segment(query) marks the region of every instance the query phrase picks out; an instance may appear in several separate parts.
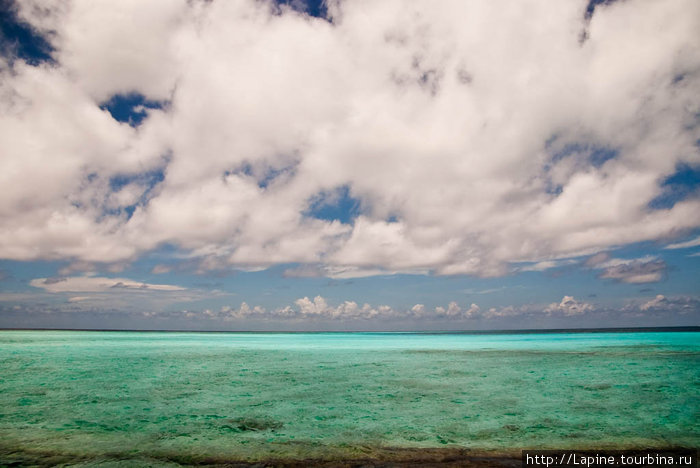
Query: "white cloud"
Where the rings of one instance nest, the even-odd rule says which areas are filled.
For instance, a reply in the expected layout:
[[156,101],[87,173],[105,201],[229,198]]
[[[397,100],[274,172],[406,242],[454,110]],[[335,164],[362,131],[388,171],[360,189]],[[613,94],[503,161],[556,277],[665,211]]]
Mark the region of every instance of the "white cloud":
[[485,310],[473,303],[467,306],[461,306],[455,301],[450,302],[447,307],[439,306],[430,309],[421,303],[404,310],[385,305],[376,306],[366,303],[361,305],[353,301],[345,301],[337,305],[331,305],[322,295],[313,298],[305,297],[296,300],[293,304],[270,309],[259,306],[251,307],[244,301],[239,308],[225,306],[217,310],[208,309],[202,312],[186,311],[188,317],[206,317],[214,319],[231,320],[250,319],[312,321],[324,320],[339,321],[360,321],[367,320],[390,321],[437,321],[475,323],[482,321],[500,321],[515,318],[528,320],[545,316],[574,317],[597,312],[604,310],[592,304],[576,300],[571,296],[564,296],[561,302],[544,307],[534,304],[515,306],[511,305],[492,308]]
[[696,238],[683,242],[670,244],[663,248],[668,249],[679,249],[700,246],[700,236],[696,237]]
[[[477,289],[469,288],[462,291],[466,294],[475,294],[479,295],[484,294],[491,294],[496,292],[503,291],[507,287],[503,286],[495,288],[479,289]],[[515,286],[518,287],[523,287],[521,286]]]
[[550,314],[555,314],[559,313],[568,316],[581,315],[594,310],[594,306],[588,303],[578,301],[572,296],[564,296],[560,303],[552,303],[545,309],[545,313]]
[[72,303],[77,302],[87,301],[91,299],[89,296],[73,296],[68,299],[68,302]]
[[158,291],[183,291],[187,288],[173,285],[144,283],[123,278],[111,278],[91,276],[84,276],[80,277],[37,278],[30,281],[31,286],[55,293],[62,292],[103,292],[121,290]]
[[383,275],[406,274],[426,274],[430,272],[426,269],[420,269],[394,270],[390,271],[377,268],[365,268],[354,266],[316,265],[304,265],[297,267],[288,269],[283,273],[287,277],[326,277],[336,279],[348,279],[369,277]]
[[654,323],[658,319],[668,320],[680,317],[692,317],[700,312],[700,298],[689,296],[669,296],[659,295],[647,301],[631,300],[617,306],[603,305],[578,300],[571,296],[565,296],[559,301],[547,305],[537,304],[505,305],[483,309],[476,304],[462,305],[454,301],[445,306],[427,307],[421,303],[404,309],[383,305],[362,304],[349,300],[334,304],[321,296],[299,298],[290,304],[269,308],[242,302],[238,307],[227,305],[216,308],[197,309],[196,305],[183,310],[180,304],[194,304],[203,299],[210,299],[212,295],[225,296],[222,292],[186,291],[154,289],[148,294],[137,288],[129,288],[115,296],[111,294],[115,290],[103,285],[99,288],[82,287],[79,295],[71,295],[59,302],[51,302],[52,293],[60,292],[48,289],[43,295],[31,294],[0,294],[0,303],[11,304],[22,299],[22,305],[13,305],[14,309],[43,314],[62,313],[109,313],[128,314],[157,319],[167,318],[199,321],[208,320],[224,323],[240,321],[259,324],[266,323],[284,327],[288,323],[325,324],[354,324],[363,328],[369,324],[381,326],[398,324],[416,326],[421,323],[442,329],[476,329],[485,327],[525,328],[547,324],[598,326],[613,317],[626,320],[633,319],[638,323]]
[[534,263],[534,264],[522,266],[517,268],[518,271],[544,271],[548,269],[562,267],[560,266],[571,265],[578,263],[577,260],[571,259],[564,259],[562,260],[547,260]]
[[[483,309],[475,303],[462,306],[453,300],[446,306],[427,307],[423,304],[416,304],[409,308],[402,309],[384,305],[360,304],[350,299],[334,305],[321,296],[299,298],[291,304],[268,308],[243,302],[239,307],[223,306],[218,309],[188,310],[177,313],[165,311],[169,308],[164,304],[142,310],[148,316],[167,315],[181,315],[195,319],[204,318],[226,322],[234,320],[255,321],[268,321],[272,323],[299,322],[396,323],[440,323],[445,327],[456,325],[467,328],[474,327],[478,328],[484,324],[512,327],[512,326],[527,327],[533,323],[542,323],[543,318],[547,320],[558,319],[562,325],[569,323],[585,323],[592,327],[614,316],[642,318],[656,316],[670,317],[700,313],[700,298],[689,296],[678,296],[666,297],[659,294],[656,298],[646,301],[631,300],[614,307],[578,300],[571,296],[564,296],[561,301],[547,305],[537,304],[506,305]],[[84,302],[97,304],[101,298],[85,297]]]
[[646,310],[644,311],[668,304],[668,302],[664,295],[658,295],[653,299],[648,301],[640,306],[640,310]]
[[305,320],[359,320],[397,318],[400,314],[387,305],[373,306],[366,303],[361,305],[353,301],[346,301],[336,306],[329,305],[326,299],[321,296],[317,296],[312,299],[306,297],[296,300],[293,306],[288,305],[269,310],[260,306],[251,307],[244,301],[239,308],[224,306],[215,311],[208,309],[201,313],[190,311],[185,314],[192,317],[203,315],[206,317],[226,320],[249,319],[272,319],[277,320],[282,319]]
[[653,259],[648,260],[642,259],[637,259],[627,262],[621,262],[617,264],[606,266],[600,276],[602,278],[612,279],[628,283],[636,284],[658,282],[665,276],[667,269],[667,265],[663,260]]
[[600,252],[594,255],[593,255],[586,260],[584,264],[585,266],[595,268],[600,268],[607,264],[607,262],[611,259],[610,255],[606,252]]
[[489,308],[489,310],[485,312],[484,317],[489,320],[498,319],[506,319],[519,316],[530,315],[533,311],[528,308],[523,306],[517,307],[510,305],[509,306],[495,307]]
[[[693,0],[653,0],[599,5],[587,26],[584,17],[587,1],[440,2],[362,1],[331,2],[332,23],[286,10],[272,14],[266,2],[128,1],[96,3],[90,0],[35,2],[17,2],[22,16],[41,31],[50,31],[56,65],[0,64],[0,141],[0,257],[19,260],[64,259],[92,263],[123,263],[168,242],[200,259],[201,268],[263,268],[279,262],[318,265],[320,274],[341,278],[400,272],[494,276],[509,273],[511,263],[531,262],[536,271],[559,265],[565,259],[639,241],[663,239],[700,225],[700,200],[690,197],[667,209],[649,209],[649,203],[663,191],[659,183],[681,164],[699,164],[697,113],[700,109],[699,3]],[[171,100],[168,108],[152,110],[138,129],[117,122],[98,106],[112,94],[134,91],[152,100]],[[343,186],[360,204],[362,215],[349,224],[310,218],[310,202]],[[629,282],[658,281],[660,269],[633,273],[611,266],[603,276]],[[115,189],[109,179],[160,170],[164,181],[147,185],[136,180]],[[596,161],[596,149],[609,150],[615,157]],[[588,39],[579,42],[585,26]]]
[[435,314],[438,317],[444,317],[452,319],[464,319],[477,318],[480,316],[481,310],[479,306],[473,303],[466,309],[462,309],[455,301],[449,303],[447,309],[440,307],[436,307]]
[[217,310],[206,309],[202,312],[190,311],[185,311],[185,315],[189,317],[198,317],[202,316],[215,319],[230,320],[246,319],[281,320],[301,320],[305,321],[328,320],[336,321],[379,320],[403,320],[407,319],[426,320],[459,320],[476,319],[481,317],[479,305],[473,304],[464,309],[455,302],[450,302],[446,308],[439,306],[429,310],[423,304],[416,304],[408,310],[398,310],[387,305],[380,305],[376,306],[365,303],[361,305],[354,301],[345,301],[337,305],[330,305],[323,296],[317,296],[312,299],[308,297],[297,299],[294,304],[270,309],[259,306],[251,307],[244,301],[239,308],[224,306]]
[[147,312],[146,315],[163,315],[185,317],[191,319],[207,319],[226,322],[238,320],[269,323],[304,322],[308,323],[337,322],[353,323],[358,326],[371,322],[375,324],[388,323],[414,324],[423,323],[439,324],[443,327],[481,328],[486,324],[490,326],[527,328],[534,324],[540,326],[544,318],[550,326],[554,318],[563,326],[570,324],[598,326],[612,316],[627,319],[633,319],[638,323],[653,323],[654,317],[667,319],[680,316],[690,317],[700,312],[700,301],[697,297],[683,296],[666,297],[659,294],[655,299],[644,302],[633,300],[616,307],[605,306],[578,300],[571,296],[564,296],[561,301],[544,306],[540,304],[507,305],[482,309],[477,305],[461,306],[456,302],[450,302],[447,306],[427,307],[423,304],[417,304],[407,309],[398,309],[385,305],[359,304],[353,301],[347,301],[334,305],[322,296],[299,298],[292,304],[270,309],[257,305],[251,306],[244,302],[238,307],[225,306],[218,309],[186,310],[179,312]]
[[659,294],[654,298],[646,302],[639,306],[639,309],[644,312],[669,312],[681,314],[686,314],[700,311],[700,299],[695,297],[683,296],[678,296],[668,297]]
[[599,276],[600,278],[611,279],[627,283],[637,284],[646,283],[657,282],[664,278],[667,271],[667,264],[656,256],[650,255],[639,258],[628,259],[616,258],[612,258],[608,253],[600,253],[588,258],[584,264],[591,268],[603,270]]

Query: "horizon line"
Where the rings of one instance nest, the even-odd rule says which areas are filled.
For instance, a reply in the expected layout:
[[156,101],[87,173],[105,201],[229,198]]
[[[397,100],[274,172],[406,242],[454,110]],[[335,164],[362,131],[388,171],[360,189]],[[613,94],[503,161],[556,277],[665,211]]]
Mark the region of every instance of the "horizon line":
[[20,327],[0,327],[0,331],[66,331],[89,332],[124,332],[147,333],[218,333],[275,334],[333,334],[352,333],[375,334],[503,334],[570,333],[624,332],[642,332],[647,331],[670,332],[700,332],[700,325],[684,326],[640,327],[598,327],[509,329],[459,330],[376,330],[372,331],[362,330],[281,330],[270,331],[262,330],[204,330],[182,329],[131,329],[109,328],[54,328],[38,327],[34,328]]

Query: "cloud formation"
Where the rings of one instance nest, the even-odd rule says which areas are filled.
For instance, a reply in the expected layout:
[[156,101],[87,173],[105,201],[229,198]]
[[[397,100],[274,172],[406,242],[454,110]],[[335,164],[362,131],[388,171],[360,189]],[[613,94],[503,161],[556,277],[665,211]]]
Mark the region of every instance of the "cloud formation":
[[608,253],[602,252],[588,258],[584,263],[585,266],[596,269],[602,270],[598,277],[632,284],[651,283],[660,281],[665,277],[668,268],[666,262],[655,256],[647,256],[639,258],[630,259],[612,258]]
[[663,295],[657,295],[656,297],[642,304],[639,309],[644,312],[667,312],[671,311],[680,314],[687,314],[700,311],[700,300],[696,297],[683,296],[667,297]]
[[565,316],[581,315],[594,310],[594,306],[589,303],[577,301],[573,296],[564,296],[560,303],[552,303],[545,309],[545,313],[550,314],[562,314]]
[[[700,3],[693,0],[640,0],[597,5],[591,18],[586,16],[587,1],[446,2],[352,1],[328,1],[328,20],[262,1],[125,1],[100,3],[89,0],[17,1],[18,15],[51,42],[53,62],[33,65],[21,60],[0,59],[0,258],[20,260],[55,259],[122,264],[163,245],[174,245],[199,262],[200,268],[263,268],[281,262],[311,266],[291,273],[347,277],[396,272],[426,272],[491,276],[507,273],[513,263],[533,262],[539,270],[567,259],[638,241],[666,239],[700,226],[700,200],[694,192],[661,208],[651,203],[665,191],[661,184],[680,168],[700,165],[700,46]],[[601,277],[634,283],[658,281],[665,265],[649,263],[608,266]],[[133,110],[145,115],[139,125],[116,121],[104,105],[117,95],[132,94],[158,104]],[[342,208],[346,202],[357,214],[348,220],[321,206]],[[381,310],[348,304],[342,313],[381,314]],[[315,300],[302,306],[310,313],[332,314]],[[52,287],[76,287],[71,279]]]
[[422,304],[417,304],[406,310],[399,310],[387,305],[374,306],[367,303],[361,305],[353,301],[345,301],[337,305],[331,305],[323,296],[317,296],[312,299],[308,297],[299,298],[291,305],[270,309],[259,306],[249,306],[245,301],[237,308],[229,306],[224,306],[217,310],[207,309],[203,311],[184,311],[183,314],[188,317],[203,317],[227,321],[244,319],[273,320],[295,320],[314,321],[318,320],[333,321],[363,321],[380,320],[378,321],[409,319],[414,320],[433,320],[462,321],[468,319],[481,318],[479,305],[473,304],[464,309],[455,302],[450,302],[447,308],[440,306],[430,309]]
[[[41,294],[0,293],[0,321],[26,319],[29,326],[38,316],[45,321],[82,319],[81,326],[100,326],[99,318],[108,316],[137,328],[161,327],[165,323],[174,328],[223,329],[288,330],[292,328],[327,330],[391,330],[416,328],[442,330],[497,328],[501,329],[516,328],[520,329],[537,328],[544,323],[564,328],[577,327],[596,327],[613,317],[619,326],[694,325],[700,315],[700,298],[693,296],[658,296],[645,300],[629,300],[620,306],[615,307],[578,300],[571,296],[564,296],[561,301],[545,305],[534,303],[496,307],[486,309],[474,304],[463,304],[453,301],[445,306],[428,307],[422,304],[402,308],[349,301],[334,303],[321,296],[300,298],[287,305],[270,308],[243,302],[238,306],[202,307],[202,299],[211,297],[212,292],[190,291],[153,291],[146,293],[141,290],[119,291],[111,289],[95,292],[75,293],[48,292]],[[179,296],[174,303],[173,296]]]
[[628,283],[636,284],[658,282],[664,277],[667,269],[666,263],[662,260],[653,260],[647,261],[636,260],[626,263],[621,263],[607,267],[605,269],[600,276],[602,278],[612,279]]
[[49,292],[55,293],[60,292],[106,292],[112,290],[126,290],[171,291],[183,291],[186,289],[179,286],[163,284],[155,284],[140,282],[122,278],[113,278],[90,276],[84,276],[80,277],[37,278],[30,281],[30,285],[37,288],[41,288]]
[[683,242],[670,244],[665,247],[665,249],[680,249],[693,247],[698,246],[700,246],[700,236],[696,237],[696,238]]
[[612,316],[638,324],[655,317],[676,318],[684,316],[692,317],[700,314],[700,298],[687,296],[677,296],[667,297],[660,295],[647,301],[629,301],[621,307],[610,307],[578,300],[571,296],[564,296],[561,301],[544,306],[535,304],[512,305],[483,309],[476,304],[461,306],[455,301],[449,303],[447,307],[439,306],[430,308],[420,303],[403,310],[384,305],[359,304],[353,301],[346,301],[336,305],[331,304],[322,296],[300,298],[290,305],[270,309],[260,306],[251,306],[244,302],[238,307],[224,306],[218,309],[193,310],[189,309],[165,314],[171,317],[184,317],[192,319],[206,319],[223,322],[246,321],[284,323],[302,321],[307,324],[322,322],[331,323],[432,323],[448,329],[454,326],[469,328],[484,326],[517,327],[525,328],[543,321],[555,319],[562,324],[584,323],[590,326]]
[[397,309],[387,305],[374,306],[367,303],[361,305],[353,301],[345,301],[337,305],[331,305],[323,296],[317,296],[312,299],[305,297],[298,299],[291,305],[270,309],[259,306],[249,306],[245,301],[238,307],[224,306],[217,310],[207,309],[203,311],[184,311],[183,314],[188,317],[203,317],[227,321],[244,319],[275,320],[283,319],[312,321],[319,320],[341,321],[390,320],[403,320],[461,322],[501,319],[511,317],[561,316],[566,317],[599,311],[594,305],[576,300],[571,296],[565,296],[560,303],[553,303],[544,308],[533,304],[524,305],[519,307],[511,306],[483,310],[477,304],[473,303],[465,307],[461,306],[455,301],[450,302],[447,307],[439,306],[430,308],[420,303],[406,309]]

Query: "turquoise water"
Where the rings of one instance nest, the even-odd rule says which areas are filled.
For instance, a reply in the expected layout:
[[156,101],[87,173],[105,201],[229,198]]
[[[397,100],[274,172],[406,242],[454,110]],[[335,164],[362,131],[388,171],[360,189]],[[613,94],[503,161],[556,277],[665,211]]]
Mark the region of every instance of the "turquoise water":
[[350,333],[289,334],[37,331],[0,331],[0,463],[162,466],[232,460],[373,458],[389,448],[455,448],[510,453],[523,448],[619,448],[700,446],[700,332],[468,334]]

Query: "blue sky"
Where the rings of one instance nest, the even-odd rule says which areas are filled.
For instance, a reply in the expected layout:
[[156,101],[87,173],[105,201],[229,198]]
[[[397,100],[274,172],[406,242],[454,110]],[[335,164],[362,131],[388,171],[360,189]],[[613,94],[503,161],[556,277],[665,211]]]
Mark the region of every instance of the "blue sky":
[[49,2],[40,16],[29,2],[3,2],[0,43],[0,136],[5,143],[0,168],[0,327],[246,330],[443,330],[700,325],[700,46],[695,2],[568,2],[565,6],[534,0],[495,9],[490,4],[373,2],[126,2],[99,7],[85,1]]

